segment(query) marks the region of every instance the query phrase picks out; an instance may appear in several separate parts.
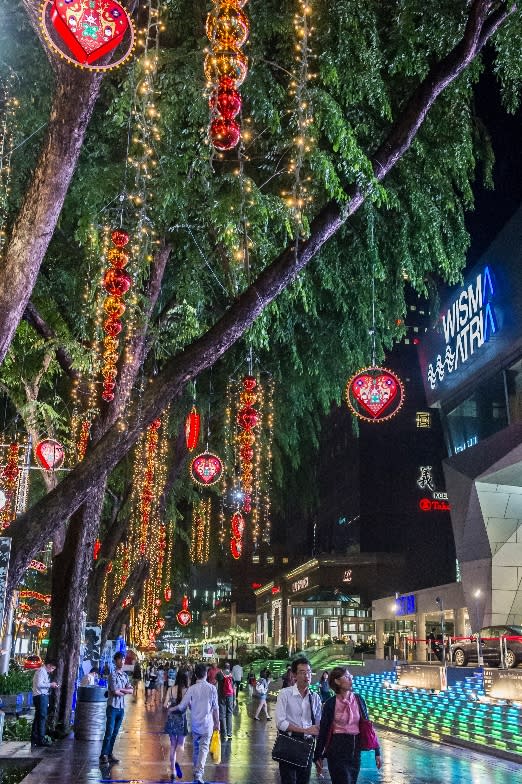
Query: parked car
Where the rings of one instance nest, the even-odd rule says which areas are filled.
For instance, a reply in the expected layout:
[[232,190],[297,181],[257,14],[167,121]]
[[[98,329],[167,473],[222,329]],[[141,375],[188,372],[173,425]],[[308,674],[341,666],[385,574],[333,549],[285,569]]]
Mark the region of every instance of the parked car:
[[41,667],[43,663],[43,661],[40,656],[36,655],[30,655],[25,658],[23,665],[24,669],[37,669]]
[[[500,626],[484,627],[480,632],[482,655],[485,666],[500,666],[501,662],[500,637],[515,638],[519,639],[507,639],[504,643],[504,665],[509,668],[515,667],[522,659],[522,626]],[[461,640],[452,644],[450,648],[451,660],[458,666],[465,666],[469,661],[478,662],[477,635],[473,635],[469,640]]]

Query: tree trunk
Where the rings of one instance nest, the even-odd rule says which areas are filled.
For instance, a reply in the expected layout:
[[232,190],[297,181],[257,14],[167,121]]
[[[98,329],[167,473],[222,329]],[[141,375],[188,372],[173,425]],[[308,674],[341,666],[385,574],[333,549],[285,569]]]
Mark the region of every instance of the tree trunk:
[[93,546],[97,535],[102,503],[105,490],[105,481],[101,481],[90,493],[82,508],[70,520],[63,551],[53,559],[52,578],[51,625],[49,636],[49,655],[57,664],[56,679],[59,684],[54,711],[54,720],[67,731],[69,727],[72,702],[78,670],[81,638],[85,619],[84,608],[88,574],[92,563]]
[[86,129],[91,117],[99,92],[102,76],[58,62],[56,66],[56,84],[47,131],[39,159],[13,228],[10,240],[0,266],[0,275],[2,282],[0,289],[0,364],[4,359],[18,325],[23,315],[35,284],[41,265],[51,239],[82,148]]
[[[187,383],[216,362],[243,334],[259,315],[317,254],[328,240],[363,203],[367,195],[355,187],[342,208],[335,202],[329,202],[312,222],[310,236],[298,249],[288,248],[268,266],[209,331],[168,362],[163,370],[148,387],[143,397],[139,411],[111,427],[82,463],[63,480],[57,488],[12,524],[13,547],[8,589],[12,590],[20,579],[28,562],[63,519],[70,516],[85,501],[91,487],[116,465],[136,442],[142,432],[182,390]],[[495,5],[488,0],[473,0],[463,38],[446,57],[436,63],[405,105],[386,139],[373,156],[375,178],[381,182],[409,148],[427,113],[442,90],[457,78],[479,52],[489,38],[516,8],[515,3]]]

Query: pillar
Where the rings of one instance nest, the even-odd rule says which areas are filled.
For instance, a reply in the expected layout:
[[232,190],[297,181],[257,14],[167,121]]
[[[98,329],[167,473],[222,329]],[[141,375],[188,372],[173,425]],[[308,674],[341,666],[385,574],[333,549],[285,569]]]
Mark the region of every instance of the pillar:
[[466,608],[459,608],[454,611],[454,628],[456,637],[464,637],[466,634],[466,623],[465,625]]
[[384,660],[384,619],[375,620],[376,651],[376,659]]
[[426,638],[426,613],[416,613],[416,639],[417,637],[415,660],[421,662],[427,660],[427,650],[425,638]]

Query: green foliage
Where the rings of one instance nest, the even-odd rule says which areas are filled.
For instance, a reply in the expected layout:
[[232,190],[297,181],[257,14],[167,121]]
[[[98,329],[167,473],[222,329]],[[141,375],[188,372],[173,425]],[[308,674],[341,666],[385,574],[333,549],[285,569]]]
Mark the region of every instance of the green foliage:
[[[32,721],[22,716],[17,718],[9,718],[4,722],[3,735],[2,739],[4,742],[13,741],[27,741],[31,740],[32,725]],[[18,777],[15,781],[19,781]]]
[[25,692],[31,691],[32,687],[33,672],[15,671],[12,670],[5,674],[0,675],[0,694],[5,695],[13,695]]

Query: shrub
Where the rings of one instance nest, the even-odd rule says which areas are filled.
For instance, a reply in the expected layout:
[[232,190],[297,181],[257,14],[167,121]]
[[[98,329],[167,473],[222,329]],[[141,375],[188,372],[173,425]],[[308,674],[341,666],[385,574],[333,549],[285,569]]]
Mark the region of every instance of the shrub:
[[20,717],[15,719],[9,719],[4,722],[3,741],[26,741],[31,740],[32,723],[33,722],[24,717]]
[[33,672],[19,671],[10,671],[4,675],[0,675],[0,695],[12,695],[32,691],[32,686]]

